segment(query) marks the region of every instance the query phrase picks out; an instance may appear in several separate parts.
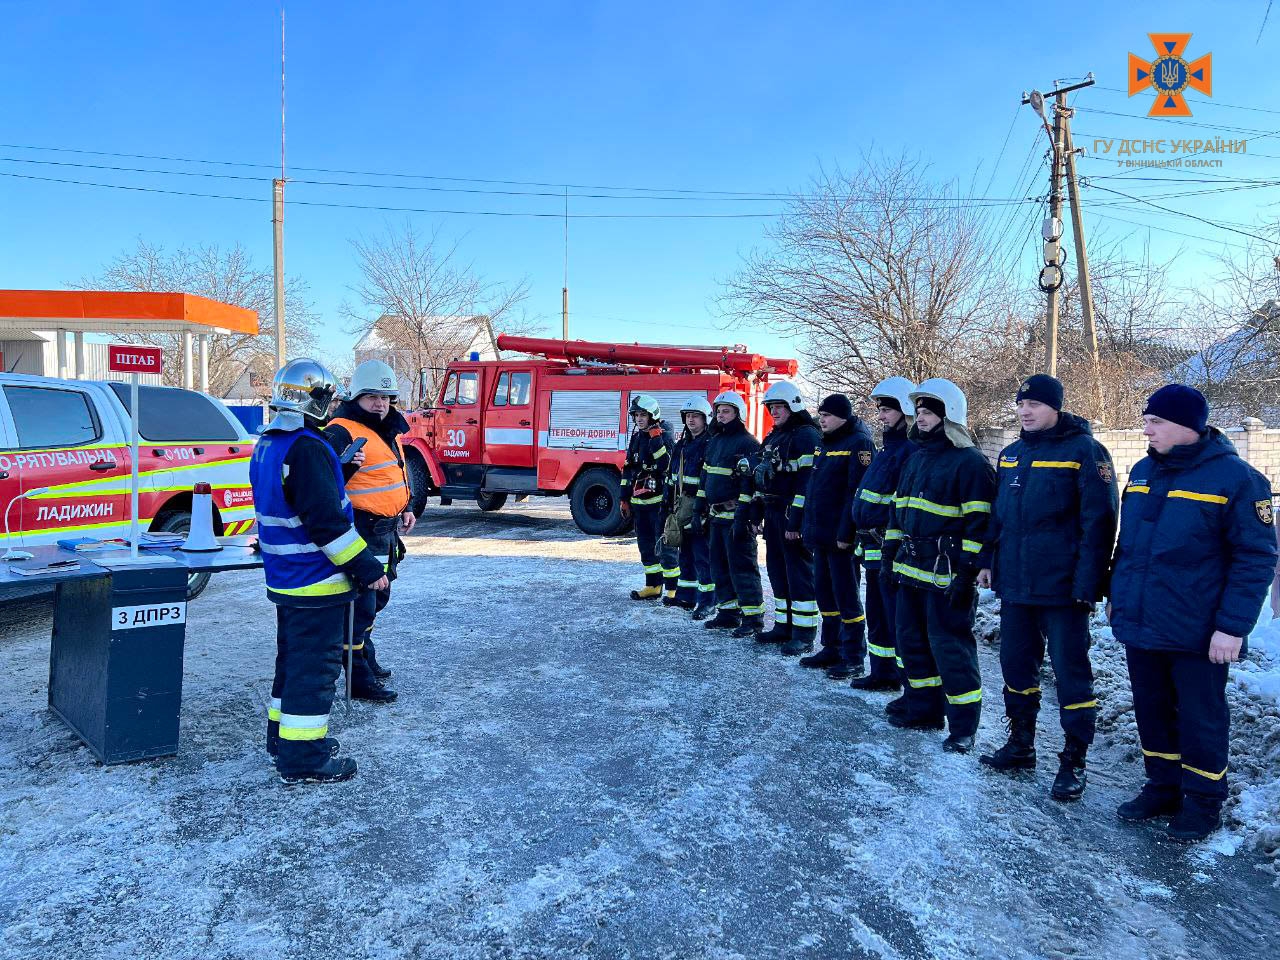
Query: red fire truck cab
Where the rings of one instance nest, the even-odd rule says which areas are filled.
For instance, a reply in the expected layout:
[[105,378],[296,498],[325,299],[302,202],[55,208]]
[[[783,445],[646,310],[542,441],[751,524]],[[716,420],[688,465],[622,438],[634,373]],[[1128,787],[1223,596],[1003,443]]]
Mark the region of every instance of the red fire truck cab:
[[474,498],[484,510],[499,510],[510,496],[569,496],[574,522],[589,535],[613,535],[628,526],[619,511],[620,478],[630,434],[628,412],[632,397],[643,392],[658,399],[665,419],[679,432],[679,406],[698,393],[710,400],[723,391],[735,390],[747,401],[749,430],[762,437],[770,422],[761,400],[772,376],[791,376],[797,371],[796,361],[772,359],[737,348],[706,348],[536,339],[501,335],[497,341],[500,351],[524,354],[522,359],[456,361],[448,367],[435,404],[407,413],[411,431],[404,439],[416,514],[434,494],[445,504],[456,498]]

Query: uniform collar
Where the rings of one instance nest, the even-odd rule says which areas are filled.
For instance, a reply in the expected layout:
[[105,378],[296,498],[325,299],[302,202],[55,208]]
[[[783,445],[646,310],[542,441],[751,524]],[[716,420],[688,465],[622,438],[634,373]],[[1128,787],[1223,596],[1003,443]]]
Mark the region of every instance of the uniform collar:
[[263,432],[295,432],[303,429],[307,426],[305,418],[302,414],[295,411],[285,410],[279,410],[271,421],[264,427]]

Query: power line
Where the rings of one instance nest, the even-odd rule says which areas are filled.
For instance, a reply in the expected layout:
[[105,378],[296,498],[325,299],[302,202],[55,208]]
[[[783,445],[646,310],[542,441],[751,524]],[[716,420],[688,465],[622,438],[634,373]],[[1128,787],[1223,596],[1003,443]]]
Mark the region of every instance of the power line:
[[1170,234],[1186,238],[1199,240],[1210,243],[1219,244],[1247,251],[1247,245],[1236,243],[1222,239],[1216,239],[1174,230],[1165,226],[1139,222],[1116,216],[1111,213],[1095,213],[1091,213],[1095,218],[1119,222],[1143,228],[1149,231],[1156,230],[1163,234]]
[[1252,238],[1274,246],[1277,241],[1256,234],[1229,226],[1189,213],[1158,205],[1147,199],[1133,196],[1105,186],[1093,184],[1085,184],[1091,187],[1121,196],[1133,201],[1146,204],[1164,212],[1195,220],[1215,228],[1224,230]]
[[1208,123],[1201,121],[1149,115],[1127,113],[1100,108],[1078,107],[1077,110],[1084,113],[1096,114],[1119,117],[1126,119],[1158,121],[1183,126],[1191,126],[1203,129],[1224,130],[1235,133],[1254,134],[1261,134],[1269,132],[1259,128],[1240,127],[1232,125]]
[[[1273,114],[1280,114],[1280,109],[1266,108],[1261,107],[1226,103],[1216,99],[1207,99],[1203,100],[1195,99],[1197,107],[1201,106],[1218,107]],[[1124,88],[1113,88],[1099,85],[1095,85],[1093,89],[1100,90],[1128,95],[1128,90]]]

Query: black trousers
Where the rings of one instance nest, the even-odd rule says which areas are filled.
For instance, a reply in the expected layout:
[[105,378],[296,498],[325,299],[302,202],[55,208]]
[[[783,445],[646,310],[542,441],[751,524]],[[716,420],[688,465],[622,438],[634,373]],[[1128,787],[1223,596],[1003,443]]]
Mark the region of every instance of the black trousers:
[[865,567],[866,585],[866,601],[865,608],[868,651],[870,655],[870,676],[874,678],[896,679],[906,687],[901,661],[897,651],[895,613],[896,607],[896,587],[891,577],[883,576],[878,564]]
[[1148,779],[1154,784],[1222,801],[1228,796],[1229,712],[1226,697],[1228,665],[1211,663],[1204,654],[1144,650],[1127,645],[1126,652],[1137,725]]
[[818,547],[813,550],[814,587],[821,620],[821,639],[823,647],[837,647],[845,661],[861,664],[866,655],[866,618],[858,591],[860,566],[852,551]]
[[1093,742],[1097,711],[1089,651],[1088,611],[1075,606],[1046,606],[1019,604],[1004,601],[1001,606],[1000,661],[1005,684],[1004,697],[1007,717],[1035,722],[1041,703],[1040,675],[1046,648],[1046,642],[1055,677],[1061,725],[1065,733],[1089,744]]
[[635,529],[640,556],[644,569],[646,587],[663,586],[664,580],[668,581],[666,588],[674,593],[680,570],[677,551],[665,545],[662,540],[663,528],[663,512],[661,504],[647,505],[633,505],[632,510],[635,520]]
[[714,595],[719,609],[729,611],[740,610],[744,616],[759,617],[763,616],[763,594],[758,566],[756,537],[741,525],[736,526],[732,520],[713,519],[710,523],[710,551],[712,579],[715,585]]
[[945,715],[951,733],[958,736],[973,735],[977,729],[981,711],[982,689],[975,641],[973,633],[974,604],[963,610],[951,606],[942,590],[901,583],[898,589],[896,612],[898,648],[904,663],[908,683],[906,689],[908,716],[913,719],[936,720]]
[[[353,686],[358,688],[369,685],[374,679],[367,657],[374,653],[372,634],[376,617],[389,603],[391,592],[390,583],[385,589],[375,590],[358,585],[354,614],[355,618],[353,634],[352,679]],[[379,517],[357,511],[355,525],[358,532],[381,562],[390,582],[396,578],[399,545],[396,535],[401,517]],[[343,669],[347,666],[344,648]]]
[[703,533],[697,534],[687,529],[683,531],[678,564],[680,573],[677,583],[677,599],[688,602],[711,601],[715,588],[715,582],[711,572],[709,536],[704,525]]
[[775,623],[790,626],[793,631],[809,631],[810,635],[816,633],[820,620],[814,582],[814,556],[801,539],[786,540],[786,509],[771,506],[765,510],[764,535],[766,547],[766,568],[775,601]]
[[311,772],[321,767],[329,760],[330,750],[326,741],[329,716],[335,692],[335,684],[340,675],[343,646],[346,635],[349,603],[340,603],[319,607],[302,607],[277,604],[277,652],[268,721],[268,750],[275,749],[277,769],[282,773]]

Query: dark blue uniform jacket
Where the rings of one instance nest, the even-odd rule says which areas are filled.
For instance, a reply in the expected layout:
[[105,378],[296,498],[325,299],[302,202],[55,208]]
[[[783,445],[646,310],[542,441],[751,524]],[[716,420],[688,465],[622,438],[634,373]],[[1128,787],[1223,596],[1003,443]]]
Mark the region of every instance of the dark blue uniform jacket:
[[805,544],[810,548],[837,549],[837,543],[853,544],[855,538],[852,509],[853,498],[874,457],[874,445],[867,429],[860,420],[850,420],[830,433],[824,434],[817,450],[804,499],[802,536]]
[[1106,591],[1106,579],[1117,524],[1118,498],[1112,462],[1108,450],[1094,439],[1088,422],[1073,414],[1063,413],[1054,428],[1026,433],[1002,451],[997,464],[998,487],[989,539],[993,549],[993,588],[1003,600],[1024,604],[1064,606],[1076,601],[1092,603],[1102,599]]
[[1277,548],[1269,481],[1238,456],[1232,443],[1212,426],[1197,443],[1175,447],[1165,455],[1152,451],[1133,468],[1123,494],[1119,538],[1113,562],[1111,623],[1117,639],[1140,649],[1206,653],[1214,630],[1242,638],[1253,628],[1276,572]]
[[881,545],[886,528],[890,526],[895,494],[902,471],[907,461],[917,450],[917,446],[908,436],[908,423],[904,419],[897,428],[885,431],[882,438],[883,446],[863,476],[860,486],[852,503],[852,516],[859,538],[859,547],[864,565],[869,569],[878,568],[881,558]]

